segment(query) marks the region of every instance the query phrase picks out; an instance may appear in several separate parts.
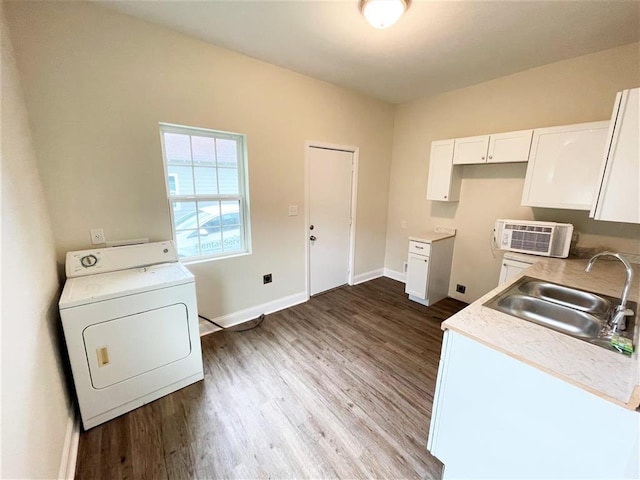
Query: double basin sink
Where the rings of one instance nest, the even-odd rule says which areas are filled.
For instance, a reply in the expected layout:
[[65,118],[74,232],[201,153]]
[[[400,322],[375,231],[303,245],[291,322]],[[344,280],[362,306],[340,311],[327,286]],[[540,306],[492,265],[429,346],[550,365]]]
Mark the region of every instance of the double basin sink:
[[[620,303],[619,299],[603,295],[572,288],[525,276],[510,287],[485,303],[485,306],[552,329],[571,336],[611,350],[618,351],[611,343],[611,337],[607,324],[615,307]],[[628,338],[632,341],[635,324],[635,315],[627,318],[627,327],[619,335]],[[627,302],[629,308],[637,313],[637,303]]]

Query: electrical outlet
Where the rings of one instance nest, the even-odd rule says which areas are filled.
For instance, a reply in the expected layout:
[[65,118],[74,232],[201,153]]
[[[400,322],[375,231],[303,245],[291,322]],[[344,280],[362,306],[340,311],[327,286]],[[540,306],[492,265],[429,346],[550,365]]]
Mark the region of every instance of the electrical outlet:
[[466,288],[466,286],[459,284],[457,284],[456,287],[456,292],[463,294],[465,294]]
[[263,275],[263,284],[267,284],[272,282],[272,274],[271,273]]
[[407,222],[406,220],[402,220],[401,223],[401,228],[403,229],[407,229]]
[[91,240],[92,244],[97,245],[106,243],[104,232],[102,228],[98,228],[100,229],[92,229],[90,230]]

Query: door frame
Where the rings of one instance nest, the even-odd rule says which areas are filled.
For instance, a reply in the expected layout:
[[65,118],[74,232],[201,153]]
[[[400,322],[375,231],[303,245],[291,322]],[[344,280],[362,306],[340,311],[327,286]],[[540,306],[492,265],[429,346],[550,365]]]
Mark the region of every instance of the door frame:
[[348,285],[353,285],[354,281],[355,255],[355,244],[357,199],[358,169],[359,153],[359,148],[354,146],[334,144],[317,141],[305,141],[305,225],[304,229],[305,261],[305,288],[307,301],[310,297],[310,250],[309,246],[310,206],[309,152],[309,149],[313,147],[331,150],[342,151],[352,153],[353,157],[353,169],[351,189],[351,203],[350,207],[351,221],[349,240],[349,257],[347,281]]

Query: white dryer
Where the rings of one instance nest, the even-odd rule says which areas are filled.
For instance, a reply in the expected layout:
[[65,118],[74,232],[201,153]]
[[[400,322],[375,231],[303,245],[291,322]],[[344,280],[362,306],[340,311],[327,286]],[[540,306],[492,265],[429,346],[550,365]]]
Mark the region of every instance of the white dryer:
[[203,367],[198,325],[195,285],[193,275],[179,262],[175,246],[171,241],[138,245],[71,252],[67,253],[66,264],[67,279],[59,304],[65,338],[69,355],[83,426],[88,429],[202,379]]

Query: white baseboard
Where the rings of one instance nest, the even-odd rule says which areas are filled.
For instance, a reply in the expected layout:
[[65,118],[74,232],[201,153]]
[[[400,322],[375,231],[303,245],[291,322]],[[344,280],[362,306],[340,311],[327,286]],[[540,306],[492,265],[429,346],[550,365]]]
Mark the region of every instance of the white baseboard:
[[69,415],[60,465],[58,477],[59,479],[70,480],[74,479],[75,475],[76,464],[79,444],[80,430],[80,419],[78,415],[76,415],[75,407],[72,403],[69,410]]
[[353,281],[352,285],[355,285],[381,277],[385,274],[382,268],[356,275],[353,277]]
[[384,276],[401,282],[406,284],[406,273],[403,273],[399,272],[386,268],[384,270]]
[[227,328],[256,318],[263,314],[268,314],[306,302],[309,298],[306,292],[300,292],[300,293],[285,297],[276,300],[252,307],[247,309],[213,318],[211,320],[222,327]]

